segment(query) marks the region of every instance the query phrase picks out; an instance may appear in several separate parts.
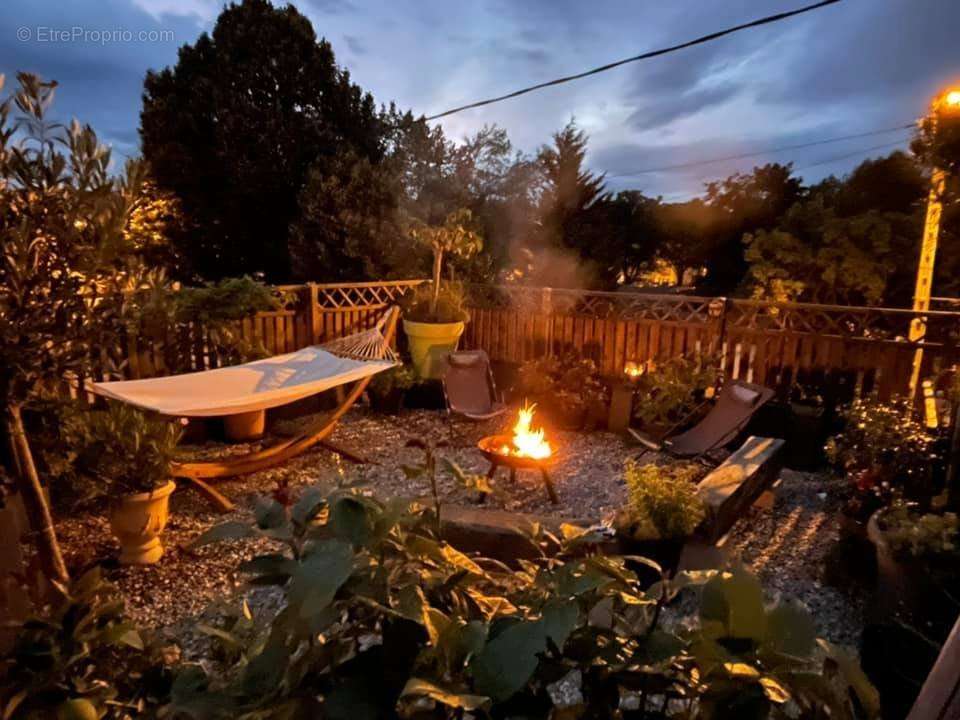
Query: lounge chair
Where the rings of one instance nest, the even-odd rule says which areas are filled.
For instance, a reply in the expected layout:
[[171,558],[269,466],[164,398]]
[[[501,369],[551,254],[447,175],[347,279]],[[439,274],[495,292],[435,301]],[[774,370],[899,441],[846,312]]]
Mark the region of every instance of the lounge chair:
[[180,375],[140,380],[94,383],[92,388],[95,393],[170,417],[254,417],[267,409],[290,403],[351,382],[355,384],[336,408],[294,436],[251,453],[208,462],[175,463],[172,469],[173,477],[189,480],[222,510],[231,508],[229,501],[203,481],[255,472],[278,465],[323,441],[332,433],[338,421],[360,397],[373,375],[397,365],[397,356],[390,346],[396,330],[398,309],[392,306],[374,327],[321,345],[245,364]]
[[483,421],[492,419],[504,413],[507,408],[498,396],[489,359],[485,351],[481,350],[451,352],[447,358],[447,368],[442,378],[444,396],[448,413],[473,421]]
[[666,452],[677,457],[703,457],[729,444],[744,430],[757,411],[774,397],[774,392],[768,388],[738,380],[732,380],[725,384],[713,406],[702,420],[684,432],[670,436],[669,430],[659,442],[631,429],[631,435],[649,450]]

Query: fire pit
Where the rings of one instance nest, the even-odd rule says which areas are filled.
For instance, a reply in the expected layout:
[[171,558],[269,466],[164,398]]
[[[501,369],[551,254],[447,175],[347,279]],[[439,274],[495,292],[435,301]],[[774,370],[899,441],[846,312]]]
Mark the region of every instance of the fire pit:
[[478,448],[492,464],[486,476],[492,478],[500,466],[509,467],[511,481],[515,483],[517,471],[522,469],[539,470],[551,502],[556,505],[559,501],[547,469],[553,462],[553,450],[546,438],[543,428],[533,429],[532,425],[535,405],[520,408],[517,422],[513,429],[513,435],[502,434],[484,437],[478,443]]

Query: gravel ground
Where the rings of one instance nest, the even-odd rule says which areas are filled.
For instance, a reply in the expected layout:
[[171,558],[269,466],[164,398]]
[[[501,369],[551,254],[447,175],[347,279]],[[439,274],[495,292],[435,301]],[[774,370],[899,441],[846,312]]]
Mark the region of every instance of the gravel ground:
[[[455,460],[465,471],[483,473],[489,465],[474,445],[481,436],[503,431],[512,421],[506,417],[481,425],[457,424],[453,435],[445,416],[435,411],[407,411],[396,417],[378,415],[358,406],[342,420],[330,441],[370,459],[370,464],[353,464],[322,446],[272,470],[218,483],[217,487],[236,503],[236,509],[227,515],[216,514],[196,493],[178,492],[172,497],[170,522],[163,536],[167,552],[158,564],[146,567],[119,567],[113,560],[118,548],[101,513],[80,514],[60,519],[58,527],[70,566],[77,568],[101,561],[125,595],[131,615],[141,626],[159,631],[161,638],[182,645],[185,658],[203,656],[209,643],[189,630],[198,619],[209,621],[229,607],[238,608],[239,563],[266,548],[265,541],[241,541],[212,545],[188,552],[184,546],[211,525],[227,520],[248,519],[255,496],[270,492],[282,478],[294,489],[339,476],[351,481],[363,480],[378,497],[425,495],[427,487],[412,487],[400,466],[418,462],[420,450],[404,447],[411,438],[451,441],[440,453]],[[799,598],[813,611],[821,633],[832,641],[854,645],[862,623],[859,603],[821,581],[824,555],[838,535],[834,515],[823,498],[828,482],[823,477],[784,471],[772,510],[755,509],[733,529],[725,548],[759,574],[769,591]],[[561,502],[552,507],[537,472],[520,472],[516,484],[510,483],[507,470],[501,470],[494,481],[496,493],[486,506],[595,522],[624,503],[623,461],[639,451],[612,433],[547,432],[559,452],[551,473]],[[249,602],[259,620],[267,620],[281,600],[275,592],[256,590]],[[439,481],[444,502],[467,504],[477,499],[446,476]],[[242,449],[210,443],[203,447],[202,455],[225,455]]]
[[863,624],[864,598],[828,585],[824,580],[827,556],[838,540],[839,531],[836,510],[831,500],[831,487],[838,481],[825,475],[784,470],[774,490],[773,509],[765,510],[755,507],[733,527],[724,546],[731,557],[738,557],[759,576],[766,590],[773,597],[779,596],[796,598],[805,604],[813,615],[819,634],[835,643],[856,647]]

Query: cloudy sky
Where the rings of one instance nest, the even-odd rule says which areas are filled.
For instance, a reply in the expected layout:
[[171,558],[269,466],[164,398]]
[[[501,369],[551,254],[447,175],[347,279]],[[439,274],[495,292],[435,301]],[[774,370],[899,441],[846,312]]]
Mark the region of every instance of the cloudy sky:
[[[906,144],[906,130],[777,153],[769,149],[894,127],[914,120],[940,86],[960,78],[960,3],[956,0],[846,0],[825,9],[701,46],[444,119],[446,133],[457,139],[489,122],[505,126],[517,147],[531,152],[572,117],[590,134],[590,167],[607,172],[611,189],[636,187],[649,194],[680,200],[698,192],[704,182],[770,160],[791,161],[808,180],[847,171],[862,159]],[[331,40],[340,63],[380,102],[392,101],[426,116],[460,104],[588,68],[805,4],[811,0],[377,0],[297,0],[294,4],[312,20],[317,33]],[[57,113],[89,122],[121,153],[135,154],[142,79],[146,70],[175,63],[177,48],[213,26],[221,0],[3,0],[0,4],[0,69],[10,80],[17,70],[29,70],[59,81]],[[682,169],[629,175],[645,170],[764,150],[760,156]]]

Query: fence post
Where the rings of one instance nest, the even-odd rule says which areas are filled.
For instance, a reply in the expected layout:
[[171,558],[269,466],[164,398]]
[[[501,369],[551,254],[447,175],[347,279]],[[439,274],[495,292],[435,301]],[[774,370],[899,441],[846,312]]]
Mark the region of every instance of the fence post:
[[544,336],[544,355],[549,357],[553,355],[553,312],[552,291],[551,287],[541,287],[540,310],[545,319]]
[[726,354],[724,346],[726,331],[727,314],[730,301],[725,297],[717,297],[708,304],[708,314],[712,321],[713,331],[709,346],[710,355],[715,356],[719,355],[719,365],[718,369],[721,377],[725,377]]
[[310,282],[306,286],[306,323],[309,336],[309,340],[308,345],[318,344],[320,340],[321,319],[319,311],[318,290],[316,283]]

